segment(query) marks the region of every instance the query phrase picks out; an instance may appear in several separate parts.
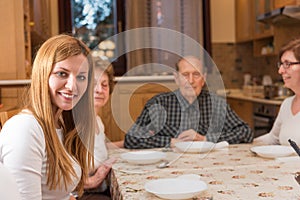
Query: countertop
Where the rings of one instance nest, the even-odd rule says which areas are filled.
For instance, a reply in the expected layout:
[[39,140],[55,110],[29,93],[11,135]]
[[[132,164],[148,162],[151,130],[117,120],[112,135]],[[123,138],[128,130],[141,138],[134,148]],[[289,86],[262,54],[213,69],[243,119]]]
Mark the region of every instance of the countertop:
[[260,103],[276,105],[281,105],[281,104],[283,100],[279,100],[267,99],[257,97],[249,96],[243,94],[242,90],[238,89],[227,89],[227,90],[220,92],[221,91],[217,92],[217,93],[222,96],[226,96],[226,98],[231,98],[245,100]]

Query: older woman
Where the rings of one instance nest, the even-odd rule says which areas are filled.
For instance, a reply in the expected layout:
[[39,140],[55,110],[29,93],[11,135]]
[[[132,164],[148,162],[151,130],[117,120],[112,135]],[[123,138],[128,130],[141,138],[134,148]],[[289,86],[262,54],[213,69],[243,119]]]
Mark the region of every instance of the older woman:
[[282,47],[279,53],[278,72],[281,75],[284,82],[284,86],[292,90],[296,95],[289,97],[284,100],[280,108],[278,115],[270,132],[267,134],[255,139],[255,142],[263,143],[268,144],[277,144],[288,145],[288,139],[291,139],[295,141],[300,145],[300,131],[299,133],[300,125],[299,126],[300,118],[300,60],[300,38],[291,41]]
[[[115,160],[114,158],[108,159],[107,146],[114,146],[123,147],[123,142],[121,141],[114,144],[105,142],[104,126],[100,117],[96,115],[97,126],[96,128],[94,156],[94,170],[92,170],[91,175],[85,183],[85,192],[83,196],[80,200],[106,199],[110,199],[109,194],[108,188],[107,179],[106,179]],[[114,71],[112,65],[107,61],[96,57],[94,58],[95,68],[95,77],[94,100],[94,104],[95,114],[99,113],[101,108],[108,102],[109,96],[112,92],[114,85]]]

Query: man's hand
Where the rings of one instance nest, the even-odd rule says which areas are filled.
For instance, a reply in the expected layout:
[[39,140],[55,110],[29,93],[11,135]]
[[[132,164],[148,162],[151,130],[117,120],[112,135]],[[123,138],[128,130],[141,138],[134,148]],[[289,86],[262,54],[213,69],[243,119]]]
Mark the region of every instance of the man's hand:
[[206,137],[198,133],[194,130],[193,129],[189,129],[189,130],[184,131],[177,137],[179,138],[172,138],[171,141],[171,147],[174,147],[174,144],[178,142],[187,141],[206,141]]
[[189,130],[184,131],[179,135],[177,139],[181,140],[182,141],[205,141],[206,139],[206,137],[198,133],[194,130],[193,129],[189,129]]

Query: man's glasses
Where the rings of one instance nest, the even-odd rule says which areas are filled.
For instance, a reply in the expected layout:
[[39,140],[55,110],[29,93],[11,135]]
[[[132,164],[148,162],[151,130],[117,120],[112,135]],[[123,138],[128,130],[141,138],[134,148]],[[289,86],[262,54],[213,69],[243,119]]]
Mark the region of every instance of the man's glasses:
[[282,65],[284,69],[288,69],[289,67],[293,65],[300,64],[300,62],[279,62],[278,61],[277,66],[279,69]]

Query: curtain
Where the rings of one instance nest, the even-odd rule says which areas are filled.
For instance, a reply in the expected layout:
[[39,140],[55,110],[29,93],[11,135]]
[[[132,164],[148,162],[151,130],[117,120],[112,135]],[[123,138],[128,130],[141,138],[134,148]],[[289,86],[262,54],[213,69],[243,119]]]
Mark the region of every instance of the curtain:
[[[203,28],[202,5],[202,0],[126,0],[126,30],[133,30],[139,28],[150,27],[165,28],[185,34],[182,38],[189,36],[194,40],[202,45],[203,43]],[[127,50],[127,70],[129,75],[146,75],[166,73],[170,73],[170,67],[174,68],[176,63],[181,56],[185,54],[186,48],[184,40],[179,39],[176,37],[172,43],[168,44],[168,48],[172,49],[181,48],[180,55],[165,50],[161,50],[159,44],[164,45],[165,40],[169,40],[168,35],[164,34],[154,34],[149,28],[149,32],[143,32],[143,34],[138,34],[134,36],[134,40],[125,43]],[[135,49],[137,43],[144,48],[140,49]],[[138,66],[144,66],[142,67],[135,68]],[[157,48],[150,48],[154,46]]]

